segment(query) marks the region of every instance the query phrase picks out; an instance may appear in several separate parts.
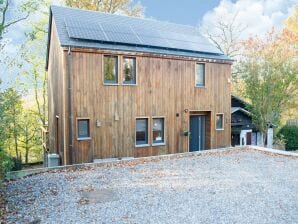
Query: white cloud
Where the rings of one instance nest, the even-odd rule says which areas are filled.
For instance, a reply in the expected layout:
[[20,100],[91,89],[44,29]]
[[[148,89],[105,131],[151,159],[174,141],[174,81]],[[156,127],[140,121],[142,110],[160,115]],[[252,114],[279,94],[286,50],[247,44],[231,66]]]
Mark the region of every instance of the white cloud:
[[236,1],[228,0],[221,0],[218,6],[207,12],[203,17],[201,26],[206,29],[216,32],[214,28],[212,27],[212,23],[216,23],[216,21],[223,20],[227,22],[233,18],[237,14],[236,20],[237,23],[247,27],[242,34],[242,38],[246,38],[250,36],[255,36],[257,35],[262,36],[272,29],[273,26],[275,29],[279,30],[283,27],[283,23],[286,18],[292,13],[293,13],[294,7],[298,4],[298,0],[240,0]]

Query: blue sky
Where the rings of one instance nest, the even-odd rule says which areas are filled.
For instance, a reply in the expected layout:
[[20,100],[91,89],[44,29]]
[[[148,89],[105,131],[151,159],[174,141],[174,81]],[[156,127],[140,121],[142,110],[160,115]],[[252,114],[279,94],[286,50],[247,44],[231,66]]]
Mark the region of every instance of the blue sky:
[[199,23],[206,12],[214,8],[219,4],[220,0],[142,0],[140,1],[145,8],[145,17],[152,17],[159,20],[195,26],[199,25]]

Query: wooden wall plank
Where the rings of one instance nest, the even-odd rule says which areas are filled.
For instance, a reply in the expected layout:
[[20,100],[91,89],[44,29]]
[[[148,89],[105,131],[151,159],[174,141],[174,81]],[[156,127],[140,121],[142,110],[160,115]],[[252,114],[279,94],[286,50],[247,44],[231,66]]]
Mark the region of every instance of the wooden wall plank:
[[[206,69],[206,88],[195,88],[195,68],[197,61],[188,59],[153,57],[143,56],[139,54],[135,55],[137,62],[137,86],[127,86],[121,85],[121,77],[122,67],[119,68],[120,85],[116,86],[103,85],[103,54],[100,50],[83,52],[82,50],[72,52],[72,58],[73,98],[74,102],[73,109],[74,121],[80,117],[90,117],[91,141],[80,141],[74,140],[75,163],[90,162],[97,158],[101,158],[156,155],[170,153],[184,152],[188,151],[188,137],[183,136],[183,130],[188,129],[190,112],[184,113],[185,108],[192,111],[203,111],[208,112],[208,146],[212,148],[230,146],[230,84],[228,80],[230,76],[230,63],[205,63]],[[165,145],[135,148],[135,118],[144,116],[149,117],[149,142],[151,146],[152,129],[152,116],[165,116]],[[225,113],[224,131],[215,131],[215,119],[216,113]],[[101,123],[101,127],[96,127],[96,119]],[[76,137],[77,129],[75,123],[73,133]],[[121,66],[122,52],[119,56],[119,66]],[[56,72],[52,68],[51,73]],[[51,116],[55,113],[51,111],[51,115]],[[119,120],[114,119],[119,116]],[[176,113],[180,114],[177,118]],[[51,128],[53,132],[53,123]]]

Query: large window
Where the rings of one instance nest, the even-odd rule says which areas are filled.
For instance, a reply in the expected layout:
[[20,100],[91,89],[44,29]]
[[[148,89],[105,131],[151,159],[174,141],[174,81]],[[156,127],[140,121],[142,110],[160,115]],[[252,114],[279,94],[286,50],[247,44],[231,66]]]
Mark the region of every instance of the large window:
[[123,80],[123,84],[136,84],[136,60],[135,58],[123,57],[123,74],[122,72]]
[[78,134],[78,139],[83,139],[90,138],[90,132],[89,119],[78,119],[77,121],[78,126],[77,130],[78,130],[77,136]]
[[146,118],[137,118],[136,121],[136,145],[141,145],[148,144],[148,119]]
[[118,57],[116,56],[104,56],[104,83],[107,84],[117,84],[118,82]]
[[216,117],[216,130],[223,130],[224,129],[223,122],[223,114],[217,114]]
[[204,87],[205,85],[205,64],[199,63],[197,63],[196,66],[196,86],[199,87]]
[[153,128],[152,126],[153,132],[153,144],[165,143],[164,142],[164,118],[153,118]]

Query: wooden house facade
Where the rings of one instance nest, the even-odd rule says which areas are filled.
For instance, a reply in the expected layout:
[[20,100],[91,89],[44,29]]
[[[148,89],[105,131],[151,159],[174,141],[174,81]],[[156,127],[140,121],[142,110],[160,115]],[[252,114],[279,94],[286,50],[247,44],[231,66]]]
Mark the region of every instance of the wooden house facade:
[[48,73],[49,145],[50,153],[60,154],[62,164],[71,164],[91,162],[95,159],[151,156],[173,153],[177,153],[231,146],[231,95],[230,91],[231,69],[231,61],[208,42],[192,27],[168,23],[61,7],[52,6],[49,25],[47,67]]

